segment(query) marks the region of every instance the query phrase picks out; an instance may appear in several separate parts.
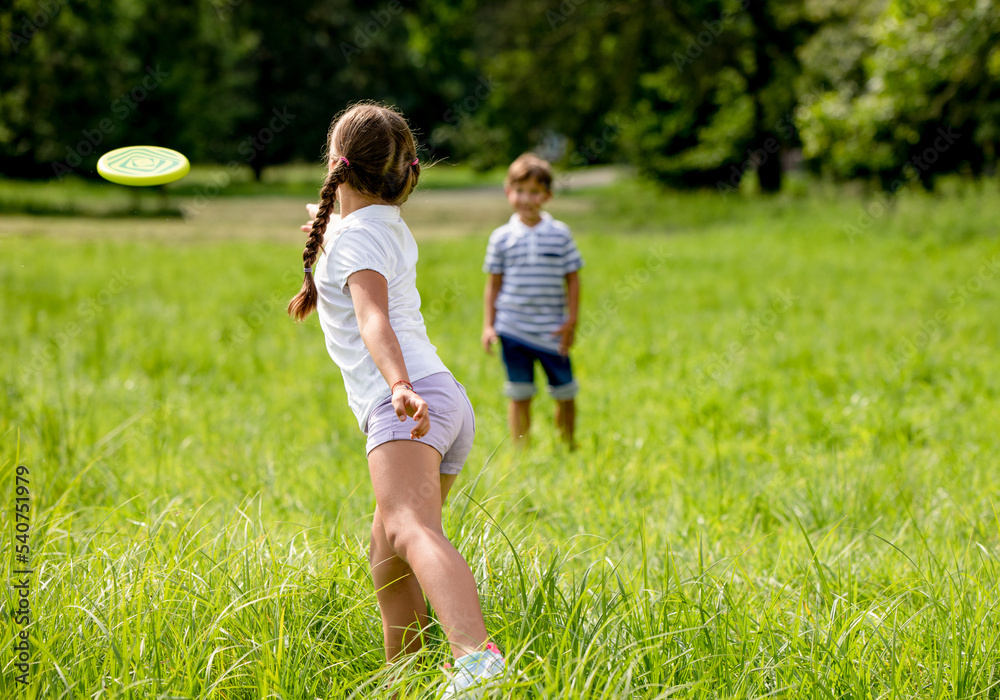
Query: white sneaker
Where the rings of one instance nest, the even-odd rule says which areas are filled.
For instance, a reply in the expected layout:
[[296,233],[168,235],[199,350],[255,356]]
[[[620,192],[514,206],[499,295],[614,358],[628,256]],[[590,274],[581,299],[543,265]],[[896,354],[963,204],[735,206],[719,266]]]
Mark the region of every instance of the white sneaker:
[[456,660],[454,669],[449,671],[449,664],[445,665],[446,671],[450,676],[446,683],[442,698],[482,698],[482,691],[494,685],[499,681],[499,677],[505,670],[505,661],[498,649],[493,643],[489,643],[484,651],[466,655]]

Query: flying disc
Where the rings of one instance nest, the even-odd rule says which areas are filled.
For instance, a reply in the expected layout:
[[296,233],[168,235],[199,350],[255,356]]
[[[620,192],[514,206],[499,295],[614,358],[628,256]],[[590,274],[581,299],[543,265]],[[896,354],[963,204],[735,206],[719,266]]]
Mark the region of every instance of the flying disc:
[[188,174],[190,167],[189,161],[183,154],[167,148],[152,146],[130,146],[113,150],[103,155],[99,160],[97,166],[98,173],[107,180],[120,184],[134,186],[148,186],[164,184],[178,180]]

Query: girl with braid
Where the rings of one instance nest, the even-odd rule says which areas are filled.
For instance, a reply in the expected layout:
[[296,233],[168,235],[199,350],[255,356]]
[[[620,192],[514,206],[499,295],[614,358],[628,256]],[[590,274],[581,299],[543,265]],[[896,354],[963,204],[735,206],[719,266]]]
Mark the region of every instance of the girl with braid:
[[[387,663],[419,650],[429,621],[425,594],[445,632],[456,661],[445,686],[445,697],[459,697],[498,681],[506,663],[486,633],[474,577],[466,561],[445,536],[441,520],[442,506],[470,451],[474,432],[474,413],[463,387],[453,378],[427,337],[416,286],[417,246],[398,209],[418,183],[420,168],[414,138],[404,118],[392,108],[361,102],[335,117],[328,139],[329,171],[321,191],[319,204],[306,207],[313,219],[303,228],[309,235],[303,254],[305,276],[301,290],[288,306],[288,313],[300,322],[316,309],[330,355],[341,370],[350,404],[367,439],[367,459],[376,502],[370,541],[370,569],[381,614]],[[340,221],[330,224],[335,203],[340,203]]]

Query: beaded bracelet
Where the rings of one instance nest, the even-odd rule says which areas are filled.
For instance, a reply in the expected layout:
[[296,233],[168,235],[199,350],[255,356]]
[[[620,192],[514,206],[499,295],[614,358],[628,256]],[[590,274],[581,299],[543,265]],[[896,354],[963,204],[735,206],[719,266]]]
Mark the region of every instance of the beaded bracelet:
[[412,385],[409,381],[404,380],[400,380],[395,383],[391,386],[390,393],[394,394],[396,386],[401,384],[411,391],[414,391]]

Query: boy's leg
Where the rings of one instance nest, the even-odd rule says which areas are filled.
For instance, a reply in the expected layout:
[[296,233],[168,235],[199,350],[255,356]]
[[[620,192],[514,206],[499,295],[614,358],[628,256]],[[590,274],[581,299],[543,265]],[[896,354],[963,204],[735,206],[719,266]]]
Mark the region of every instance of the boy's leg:
[[530,427],[530,411],[531,399],[523,400],[512,400],[510,402],[508,419],[510,432],[514,443],[523,446],[527,445]]
[[571,449],[575,449],[574,433],[575,429],[575,397],[578,391],[578,387],[573,375],[571,362],[568,356],[561,356],[554,353],[541,353],[539,358],[548,379],[550,395],[556,400],[555,413],[555,422],[562,438]]
[[555,421],[562,438],[569,446],[571,450],[576,448],[574,439],[575,417],[575,399],[569,399],[567,400],[557,400],[555,410]]
[[457,657],[483,649],[488,639],[483,620],[476,584],[468,564],[443,533],[441,522],[442,498],[451,484],[439,474],[441,454],[431,446],[416,441],[396,440],[379,445],[369,453],[369,468],[386,542],[395,554],[410,567],[433,608],[449,640],[453,653]]
[[511,437],[515,444],[526,445],[530,427],[530,408],[531,400],[535,392],[534,377],[535,352],[518,341],[501,335],[500,339],[503,359],[508,378],[505,388],[505,394],[510,400],[508,415],[508,423]]

